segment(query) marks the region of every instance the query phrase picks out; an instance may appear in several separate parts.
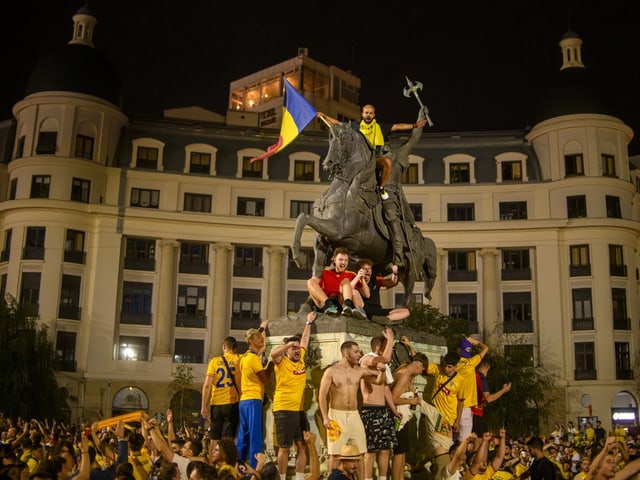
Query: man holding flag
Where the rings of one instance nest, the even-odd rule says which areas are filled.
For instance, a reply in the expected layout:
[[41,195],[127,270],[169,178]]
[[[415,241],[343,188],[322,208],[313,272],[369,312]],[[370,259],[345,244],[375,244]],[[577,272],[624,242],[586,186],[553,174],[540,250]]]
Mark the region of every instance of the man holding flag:
[[250,160],[251,164],[255,161],[265,159],[281,151],[293,141],[299,134],[316,116],[317,110],[285,79],[285,89],[283,111],[280,135],[277,143],[274,144],[267,148],[266,152]]

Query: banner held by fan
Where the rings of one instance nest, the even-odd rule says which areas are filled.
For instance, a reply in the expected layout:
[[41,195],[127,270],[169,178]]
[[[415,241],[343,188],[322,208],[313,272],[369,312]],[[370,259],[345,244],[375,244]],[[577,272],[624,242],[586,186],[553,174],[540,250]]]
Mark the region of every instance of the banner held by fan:
[[259,160],[265,159],[277,153],[282,150],[293,141],[306,126],[316,117],[317,110],[285,79],[285,89],[282,121],[280,135],[277,143],[267,148],[266,152],[254,158],[250,159],[250,163]]

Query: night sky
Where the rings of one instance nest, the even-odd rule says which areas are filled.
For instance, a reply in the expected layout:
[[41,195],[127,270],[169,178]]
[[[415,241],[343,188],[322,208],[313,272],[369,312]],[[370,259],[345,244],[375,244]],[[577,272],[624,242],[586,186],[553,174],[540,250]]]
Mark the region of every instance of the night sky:
[[[640,65],[639,59],[640,37],[632,1],[529,0],[485,1],[420,0],[382,3],[351,0],[332,2],[283,1],[254,3],[213,0],[154,1],[90,0],[88,4],[98,19],[93,43],[112,60],[124,84],[124,111],[135,116],[160,116],[164,108],[198,105],[224,115],[227,107],[230,82],[276,63],[295,57],[299,47],[307,47],[312,59],[350,71],[362,79],[361,103],[374,103],[380,122],[412,122],[417,113],[417,102],[402,95],[406,75],[425,84],[421,99],[429,106],[436,131],[452,132],[521,129],[530,126],[536,110],[561,64],[559,41],[569,28],[583,38],[583,62],[601,82],[611,86],[611,112],[637,131],[629,154],[640,154]],[[3,14],[0,19],[3,88],[0,97],[0,119],[11,118],[11,106],[23,96],[29,74],[39,58],[72,39],[72,16],[84,3],[80,1],[25,1],[12,4],[13,15]]]

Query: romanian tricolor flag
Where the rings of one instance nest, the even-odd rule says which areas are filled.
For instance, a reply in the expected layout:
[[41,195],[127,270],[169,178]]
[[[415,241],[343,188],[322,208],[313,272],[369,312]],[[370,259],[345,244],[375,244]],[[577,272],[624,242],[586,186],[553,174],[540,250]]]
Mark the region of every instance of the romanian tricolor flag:
[[285,79],[285,90],[282,121],[280,135],[277,143],[268,147],[265,153],[251,159],[250,162],[265,159],[277,153],[282,150],[294,140],[299,134],[316,116],[316,109]]

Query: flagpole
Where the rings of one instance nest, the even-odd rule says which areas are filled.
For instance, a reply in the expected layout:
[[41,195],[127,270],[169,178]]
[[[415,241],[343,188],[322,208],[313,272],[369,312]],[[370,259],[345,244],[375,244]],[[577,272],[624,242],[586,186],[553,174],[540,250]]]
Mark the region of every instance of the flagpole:
[[325,119],[325,115],[324,113],[320,113],[318,116],[321,120],[322,121],[327,125],[327,127],[331,128],[333,126]]

